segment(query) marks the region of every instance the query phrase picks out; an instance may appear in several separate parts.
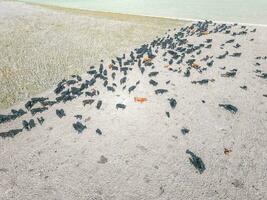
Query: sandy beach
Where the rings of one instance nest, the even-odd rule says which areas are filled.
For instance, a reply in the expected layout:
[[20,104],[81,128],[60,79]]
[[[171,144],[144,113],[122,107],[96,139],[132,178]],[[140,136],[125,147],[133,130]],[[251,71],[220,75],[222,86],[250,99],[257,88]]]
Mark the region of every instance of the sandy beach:
[[0,89],[0,110],[5,109],[17,103],[43,91],[50,88],[62,79],[76,73],[80,74],[85,72],[89,65],[98,64],[102,58],[109,59],[130,49],[139,46],[152,38],[165,33],[170,28],[178,27],[182,22],[177,20],[141,17],[130,15],[124,15],[100,12],[94,12],[49,6],[35,5],[12,1],[4,1],[0,0],[0,7],[0,83],[2,87]]
[[[92,55],[83,67],[65,72],[65,68],[51,69],[51,73],[64,72],[64,76],[57,76],[59,80],[48,89],[41,92],[1,112],[0,119],[0,199],[43,200],[47,199],[116,200],[173,200],[177,199],[204,200],[222,199],[231,200],[263,200],[267,198],[267,81],[267,27],[245,26],[237,24],[221,24],[208,22],[188,22],[184,24],[170,25],[166,23],[162,28],[144,32],[138,40],[124,41],[120,48],[115,48],[119,38],[112,37],[112,42],[107,40],[102,50],[98,49],[99,54]],[[28,9],[41,9],[44,13],[53,12],[57,15],[73,18],[78,17],[45,8],[35,8],[30,5],[14,3],[16,8],[23,6]],[[118,22],[114,28],[114,20],[102,19],[105,26],[109,25],[117,33],[115,28],[129,26],[134,22]],[[78,60],[82,58],[74,53],[73,58]],[[114,49],[113,53],[105,52],[108,48]],[[11,2],[0,4],[11,7]],[[86,54],[82,51],[83,59],[87,59]],[[136,28],[135,34],[142,33]],[[68,48],[63,48],[64,53],[68,52]],[[139,26],[147,26],[140,22]]]

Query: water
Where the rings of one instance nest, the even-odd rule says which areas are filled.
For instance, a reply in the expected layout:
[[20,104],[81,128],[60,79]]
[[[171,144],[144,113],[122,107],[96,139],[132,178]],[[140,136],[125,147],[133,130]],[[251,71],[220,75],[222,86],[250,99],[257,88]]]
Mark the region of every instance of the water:
[[100,11],[106,11],[111,12],[132,14],[141,15],[159,16],[183,19],[205,19],[219,21],[244,23],[261,24],[267,25],[267,0],[149,0],[80,0],[26,0],[24,1],[46,4],[61,6],[65,7],[76,8]]

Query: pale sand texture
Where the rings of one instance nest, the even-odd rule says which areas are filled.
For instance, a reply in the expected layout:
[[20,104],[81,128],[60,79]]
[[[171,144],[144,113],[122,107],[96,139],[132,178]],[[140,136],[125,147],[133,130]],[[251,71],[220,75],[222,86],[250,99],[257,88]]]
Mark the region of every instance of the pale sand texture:
[[[164,67],[170,58],[168,54],[166,63],[161,55],[164,51],[160,49],[154,61],[155,69],[147,68],[143,76],[135,64],[128,75],[127,88],[140,79],[140,84],[130,95],[127,90],[122,90],[118,80],[123,76],[119,72],[116,81],[118,87],[114,93],[107,91],[98,80],[94,88],[100,90],[100,95],[97,99],[101,99],[103,104],[100,110],[95,109],[95,105],[82,107],[83,96],[65,104],[61,103],[51,107],[48,111],[33,117],[28,114],[16,120],[0,126],[0,132],[21,127],[21,121],[43,116],[46,120],[43,126],[38,125],[29,132],[25,130],[13,138],[0,139],[0,199],[41,199],[123,200],[161,200],[194,199],[212,200],[216,199],[247,200],[263,200],[267,198],[267,114],[267,98],[262,95],[267,93],[267,80],[257,76],[256,69],[267,72],[267,60],[255,60],[256,56],[267,56],[267,29],[259,26],[256,33],[249,32],[255,27],[250,27],[247,35],[233,37],[219,32],[200,37],[192,36],[187,38],[191,44],[203,43],[208,37],[213,40],[211,49],[202,49],[201,55],[190,54],[186,56],[185,61],[194,55],[197,63],[206,66],[199,60],[207,55],[213,56],[214,65],[201,73],[193,69],[189,78],[182,76],[187,64],[181,64],[182,73],[173,73]],[[201,157],[207,169],[200,175],[188,161],[189,156],[184,152],[189,149]],[[88,128],[80,135],[73,129],[72,124],[77,121],[73,116],[80,113],[83,117],[82,123]],[[239,109],[237,113],[233,114],[218,106],[219,103],[231,103]],[[150,71],[160,71],[159,76],[152,78],[160,83],[156,88],[148,84]],[[227,50],[231,53],[242,52],[242,56],[238,58],[228,56],[221,60],[215,58]],[[195,85],[190,82],[205,78],[216,80],[206,85]],[[238,70],[235,78],[220,77],[225,72],[234,68]],[[168,88],[169,92],[158,97],[153,91],[157,88]],[[134,103],[135,96],[147,97],[148,101],[143,104]],[[56,116],[55,111],[62,108],[65,110],[67,116],[60,119]],[[178,101],[175,109],[170,108],[167,98],[174,98]],[[115,110],[115,103],[125,103],[128,107],[124,110]],[[235,43],[227,44],[220,50],[220,45],[235,37]],[[181,135],[181,127],[187,127],[191,131],[186,135]],[[55,97],[52,90],[38,96]],[[104,135],[97,135],[94,131],[99,127]],[[238,49],[231,47],[237,42],[242,46]],[[232,150],[228,155],[224,155],[224,148]],[[170,112],[170,119],[165,116],[166,110]],[[248,86],[247,90],[240,89],[244,85]],[[89,75],[84,75],[82,79],[89,79]],[[165,85],[167,80],[171,80],[171,84]],[[261,66],[254,66],[257,61]],[[179,66],[173,64],[174,70]],[[16,108],[24,107],[22,104]],[[220,69],[225,66],[226,70]]]
[[145,42],[158,35],[164,34],[169,28],[176,27],[183,22],[176,20],[133,16],[99,12],[93,12],[78,10],[58,8],[51,6],[40,6],[17,2],[5,1],[0,1],[0,91],[0,110],[8,107],[33,95],[44,91],[52,86],[63,78],[76,73],[84,73],[85,69],[90,65],[97,64],[103,58],[107,59],[121,54],[130,48],[136,47]]

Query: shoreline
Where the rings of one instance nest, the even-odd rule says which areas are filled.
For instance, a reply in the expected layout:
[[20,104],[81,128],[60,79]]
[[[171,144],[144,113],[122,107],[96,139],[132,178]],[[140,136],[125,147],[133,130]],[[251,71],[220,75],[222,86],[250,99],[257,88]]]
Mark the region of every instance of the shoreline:
[[159,16],[145,15],[140,14],[140,15],[128,13],[120,13],[108,11],[102,11],[90,9],[76,8],[74,8],[63,6],[48,4],[44,4],[31,2],[27,2],[18,0],[14,0],[14,1],[21,2],[32,5],[36,5],[39,6],[44,7],[55,10],[63,10],[73,12],[76,10],[81,12],[80,14],[84,13],[85,12],[91,12],[97,14],[97,13],[107,15],[112,15],[117,16],[121,15],[133,17],[145,17],[154,19],[158,19],[171,20],[189,22],[187,23],[200,21],[202,22],[207,21],[211,21],[215,23],[224,24],[234,24],[236,23],[240,25],[253,26],[263,27],[267,27],[267,24],[261,24],[249,23],[237,22],[214,20],[203,19],[185,18],[178,18],[167,16],[168,17],[163,16]]

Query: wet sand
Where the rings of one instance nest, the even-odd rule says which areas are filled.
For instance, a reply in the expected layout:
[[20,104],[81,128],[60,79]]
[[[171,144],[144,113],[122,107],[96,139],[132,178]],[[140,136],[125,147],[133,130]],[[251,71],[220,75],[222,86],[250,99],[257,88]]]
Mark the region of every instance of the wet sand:
[[102,58],[108,59],[121,54],[131,48],[139,46],[150,39],[163,34],[170,28],[176,27],[183,23],[182,21],[158,18],[116,14],[100,12],[95,12],[47,6],[36,5],[32,4],[12,1],[0,1],[0,86],[0,110],[5,109],[24,100],[50,88],[63,78],[76,73],[84,73],[88,66],[98,64]]

